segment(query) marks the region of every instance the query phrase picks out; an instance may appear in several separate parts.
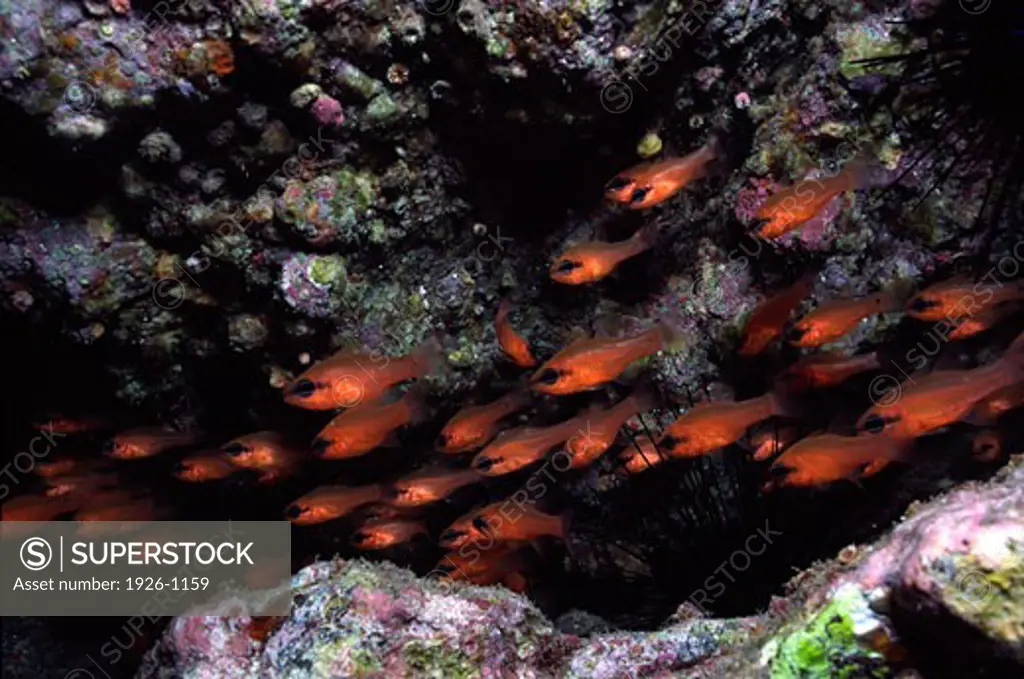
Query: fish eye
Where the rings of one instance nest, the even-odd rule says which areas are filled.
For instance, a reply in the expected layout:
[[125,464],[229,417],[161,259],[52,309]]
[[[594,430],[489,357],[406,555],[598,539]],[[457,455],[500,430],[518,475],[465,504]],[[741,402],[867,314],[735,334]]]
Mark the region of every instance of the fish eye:
[[485,518],[481,516],[478,516],[473,519],[472,523],[473,527],[479,530],[484,531],[488,530],[489,527]]
[[302,508],[299,505],[293,504],[286,509],[285,514],[285,518],[291,519],[298,518],[303,512]]
[[630,197],[630,201],[628,202],[634,203],[641,202],[646,196],[650,190],[649,188],[636,188]]
[[886,419],[879,415],[874,415],[866,420],[864,424],[864,429],[871,433],[881,433],[884,428],[886,423]]
[[809,331],[809,327],[798,325],[791,328],[790,332],[791,338],[798,339],[804,336]]
[[435,442],[435,447],[441,448],[445,447],[449,444],[449,440],[448,435],[442,432],[443,433],[439,434]]
[[582,266],[582,263],[573,260],[563,259],[559,263],[556,270],[560,272],[568,272],[573,270]]
[[330,445],[330,441],[326,439],[318,437],[312,442],[311,446],[311,450],[315,453],[322,454],[327,450]]
[[670,449],[675,448],[678,444],[686,442],[686,437],[679,437],[671,435],[667,435],[659,442],[661,446]]
[[246,446],[238,442],[231,442],[222,447],[222,452],[234,456],[239,455],[248,450]]
[[107,453],[112,452],[116,449],[116,443],[112,438],[103,444],[103,452]]
[[560,374],[558,370],[551,368],[547,368],[538,375],[535,379],[536,382],[552,385],[558,381]]
[[464,535],[464,532],[456,529],[449,529],[442,533],[439,537],[440,541],[444,542],[454,540]]
[[475,466],[479,469],[485,471],[491,468],[495,464],[495,460],[488,457],[480,457],[476,462]]
[[793,471],[793,469],[784,465],[773,465],[769,470],[770,475],[777,478],[782,477],[787,475]]
[[621,175],[615,177],[611,180],[610,180],[606,186],[606,190],[612,191],[615,190],[619,190],[632,184],[632,180],[626,176]]
[[364,532],[360,531],[355,533],[354,533],[352,537],[352,541],[357,543],[362,542],[368,539],[369,535]]
[[290,394],[303,398],[307,398],[313,395],[316,390],[316,386],[310,379],[303,378],[294,383],[289,390]]
[[177,463],[174,467],[174,472],[179,474],[188,471],[189,467],[188,463],[182,461]]
[[436,570],[441,571],[445,573],[449,573],[455,569],[451,564],[446,563],[444,564],[439,564],[436,568]]

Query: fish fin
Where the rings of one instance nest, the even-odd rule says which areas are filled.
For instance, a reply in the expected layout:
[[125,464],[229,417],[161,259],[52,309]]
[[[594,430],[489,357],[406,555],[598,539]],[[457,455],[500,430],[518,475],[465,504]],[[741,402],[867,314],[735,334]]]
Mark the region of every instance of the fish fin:
[[661,350],[670,353],[678,351],[684,347],[686,338],[682,330],[667,321],[662,320],[658,326],[661,336],[662,345]]
[[876,458],[876,459],[867,464],[860,472],[861,478],[866,478],[874,475],[883,470],[889,464],[891,460],[884,458]]
[[499,304],[496,316],[496,321],[500,323],[507,318],[512,309],[511,302],[507,299],[503,299]]
[[402,399],[409,411],[409,420],[408,424],[417,424],[427,421],[430,417],[431,413],[426,401],[427,391],[422,386],[417,384],[409,388],[403,396]]
[[630,237],[631,249],[634,254],[639,254],[655,246],[659,240],[660,230],[657,224],[653,223],[649,223],[640,228]]
[[566,348],[576,343],[590,338],[590,333],[585,329],[579,326],[574,326],[568,331],[566,342]]
[[790,394],[782,390],[777,390],[769,392],[768,396],[772,403],[772,414],[783,418],[798,419],[802,418],[805,414],[806,409],[800,401]]
[[873,151],[869,149],[865,149],[848,162],[842,169],[844,184],[847,190],[854,190],[868,188],[874,185],[878,180],[876,176],[882,167]]
[[901,277],[894,280],[882,288],[882,291],[888,294],[892,304],[886,311],[897,311],[902,310],[913,296],[916,289],[916,284],[913,279]]
[[631,409],[635,408],[636,413],[645,413],[657,407],[660,403],[660,396],[658,390],[650,380],[642,380],[638,384],[632,394],[628,397],[632,402]]
[[438,332],[429,337],[412,352],[411,356],[420,371],[421,375],[434,374],[445,374],[450,370],[446,357],[442,340]]
[[621,336],[624,330],[624,324],[621,317],[613,314],[601,314],[594,319],[591,324],[595,337],[615,338]]

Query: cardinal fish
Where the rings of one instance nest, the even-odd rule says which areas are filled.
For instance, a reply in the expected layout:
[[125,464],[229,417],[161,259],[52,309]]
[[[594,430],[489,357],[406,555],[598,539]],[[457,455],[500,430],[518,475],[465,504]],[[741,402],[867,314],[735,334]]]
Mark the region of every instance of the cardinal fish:
[[455,454],[476,450],[491,440],[500,429],[500,420],[526,407],[530,401],[530,392],[524,389],[517,389],[494,401],[484,405],[464,407],[445,424],[435,444],[435,448],[442,453]]
[[542,536],[549,536],[564,539],[570,518],[568,513],[561,515],[554,515],[543,513],[529,505],[525,506],[506,500],[502,500],[468,513],[451,524],[440,536],[440,545],[447,549],[457,549],[471,542],[492,541],[529,541]]
[[152,457],[170,449],[191,445],[196,441],[197,437],[194,433],[182,433],[162,428],[139,428],[117,434],[107,445],[105,451],[108,456],[115,459],[126,460]]
[[496,335],[501,349],[505,356],[518,366],[524,368],[533,367],[538,363],[531,351],[528,341],[513,328],[508,319],[512,306],[506,301],[501,301],[496,318],[495,327]]
[[704,402],[696,405],[667,428],[658,442],[658,448],[672,457],[696,457],[738,441],[751,426],[772,416],[787,416],[792,415],[775,394],[769,393],[757,398],[739,402],[731,401]]
[[951,370],[937,371],[916,379],[909,378],[901,384],[896,392],[898,398],[894,401],[888,398],[870,408],[858,421],[857,430],[876,434],[880,432],[896,437],[916,437],[936,430],[967,417],[977,404],[996,391],[1024,381],[1024,351],[1019,337],[1001,359],[989,365],[967,370]]
[[848,357],[838,353],[825,352],[806,356],[784,370],[778,377],[779,382],[789,389],[798,392],[813,389],[825,388],[838,385],[854,375],[879,368],[881,363],[876,352]]
[[[519,543],[503,543],[487,549],[472,550],[465,555],[458,553],[447,553],[438,563],[433,572],[455,581],[464,580],[480,586],[494,585],[502,582],[530,567],[536,560],[536,552],[527,545]],[[519,578],[515,578],[514,582],[518,583]]]
[[1007,318],[1021,310],[1018,304],[1004,304],[1000,306],[986,309],[978,314],[961,320],[948,336],[950,340],[956,341],[963,340],[988,331]]
[[636,231],[633,236],[623,241],[610,243],[599,241],[592,241],[575,245],[568,249],[557,258],[550,268],[550,277],[557,282],[572,285],[589,284],[605,278],[622,262],[648,250],[656,244],[659,230],[655,225],[648,225]]
[[407,356],[401,357],[387,357],[378,352],[340,351],[331,357],[312,366],[296,378],[285,390],[284,400],[288,404],[311,410],[333,410],[376,401],[391,387],[404,381],[421,377],[444,366],[443,350],[436,340],[430,339]]
[[624,448],[618,455],[618,459],[625,469],[631,474],[637,474],[659,464],[668,459],[660,453],[655,444],[650,438],[644,435],[638,435],[633,443]]
[[862,158],[850,161],[837,175],[820,180],[816,179],[805,179],[774,194],[758,208],[757,218],[768,221],[759,228],[759,235],[766,239],[775,239],[799,227],[816,216],[836,197],[852,189],[861,188],[866,177],[867,164]]
[[384,496],[384,487],[377,485],[354,487],[327,485],[318,488],[292,502],[285,510],[285,518],[297,525],[307,525],[323,523],[348,515],[363,506],[380,501]]
[[24,495],[5,501],[0,507],[0,521],[50,521],[62,514],[78,509],[78,504],[69,497],[54,497],[43,495]]
[[449,496],[460,488],[480,481],[481,477],[475,470],[451,470],[434,468],[416,472],[393,483],[389,502],[399,507],[415,507],[439,501]]
[[914,318],[926,321],[955,320],[964,316],[975,316],[983,310],[1008,301],[1024,299],[1024,282],[998,283],[994,286],[982,283],[974,284],[966,277],[959,276],[930,286],[910,299],[905,313]]
[[669,158],[636,166],[617,175],[606,185],[605,195],[610,200],[625,204],[631,209],[642,209],[657,205],[667,200],[691,182],[705,176],[708,164],[717,157],[717,143],[713,139],[707,144],[696,151],[682,158]]
[[473,459],[471,466],[481,474],[488,476],[499,476],[517,471],[539,460],[552,448],[578,434],[585,436],[586,432],[588,412],[549,427],[524,426],[500,434]]
[[392,440],[394,432],[400,427],[425,420],[428,414],[419,393],[411,390],[392,403],[370,403],[344,411],[329,422],[313,441],[311,449],[323,459],[344,459],[363,455]]
[[259,470],[261,474],[259,481],[265,483],[289,475],[297,464],[299,453],[285,441],[284,437],[272,431],[261,431],[236,438],[222,446],[221,449],[230,463],[240,468]]
[[852,330],[863,320],[873,315],[893,311],[898,308],[897,302],[892,295],[886,292],[881,292],[864,298],[848,300],[837,300],[825,303],[803,317],[795,324],[790,341],[793,345],[804,348],[814,348],[841,338]]
[[539,369],[531,378],[532,389],[548,394],[564,395],[593,389],[616,379],[635,361],[647,357],[671,346],[678,338],[677,333],[666,324],[662,323],[633,337],[620,339],[606,338],[578,339],[560,351]]
[[409,542],[418,535],[427,535],[427,530],[423,522],[397,521],[366,522],[352,536],[351,541],[354,547],[363,550],[378,550]]
[[777,455],[798,439],[799,429],[796,425],[781,425],[783,426],[770,425],[761,427],[749,436],[749,447],[752,453],[753,460],[758,461],[767,460]]
[[238,469],[219,454],[199,454],[182,459],[175,467],[174,475],[180,480],[188,482],[203,482],[227,478]]
[[748,357],[760,354],[769,344],[782,335],[783,329],[793,311],[807,295],[813,283],[814,277],[808,274],[792,286],[759,303],[750,316],[743,329],[741,346],[739,350],[740,355]]
[[877,473],[891,462],[904,459],[912,444],[912,440],[887,437],[842,436],[834,434],[822,434],[800,440],[787,449],[773,464],[771,469],[774,479],[766,486],[766,490],[781,486],[815,486],[842,479],[857,480]]
[[657,404],[657,396],[653,389],[644,388],[602,412],[595,412],[588,417],[585,432],[580,436],[571,437],[565,449],[572,455],[571,468],[577,469],[585,467],[593,462],[613,444],[620,429],[630,417],[653,409]]

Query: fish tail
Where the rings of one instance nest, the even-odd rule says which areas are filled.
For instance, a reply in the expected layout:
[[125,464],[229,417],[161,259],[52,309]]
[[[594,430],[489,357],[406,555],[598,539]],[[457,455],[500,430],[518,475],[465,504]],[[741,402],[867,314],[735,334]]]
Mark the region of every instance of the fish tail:
[[652,248],[658,242],[659,230],[658,226],[652,223],[644,226],[637,230],[629,239],[630,245],[629,250],[632,257]]
[[558,521],[558,537],[565,540],[568,535],[568,530],[572,521],[573,513],[572,509],[568,509],[563,512],[557,517]]
[[668,352],[676,351],[684,346],[685,337],[680,329],[666,321],[661,321],[656,328],[660,339],[660,350]]
[[503,323],[506,319],[511,311],[512,307],[511,303],[507,299],[503,299],[499,304],[496,316],[496,323]]
[[846,190],[866,188],[872,183],[874,173],[879,164],[873,153],[865,149],[847,163],[841,172],[843,186]]
[[444,374],[449,369],[440,335],[434,334],[422,343],[410,354],[417,372],[417,376],[422,376],[430,374]]

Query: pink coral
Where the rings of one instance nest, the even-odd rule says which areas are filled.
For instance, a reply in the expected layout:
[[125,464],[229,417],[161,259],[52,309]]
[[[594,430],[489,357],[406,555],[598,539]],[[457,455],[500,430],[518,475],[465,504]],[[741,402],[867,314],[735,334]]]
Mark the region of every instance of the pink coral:
[[320,124],[327,125],[341,125],[345,119],[341,105],[336,99],[326,95],[320,95],[313,103],[310,109],[313,115]]

